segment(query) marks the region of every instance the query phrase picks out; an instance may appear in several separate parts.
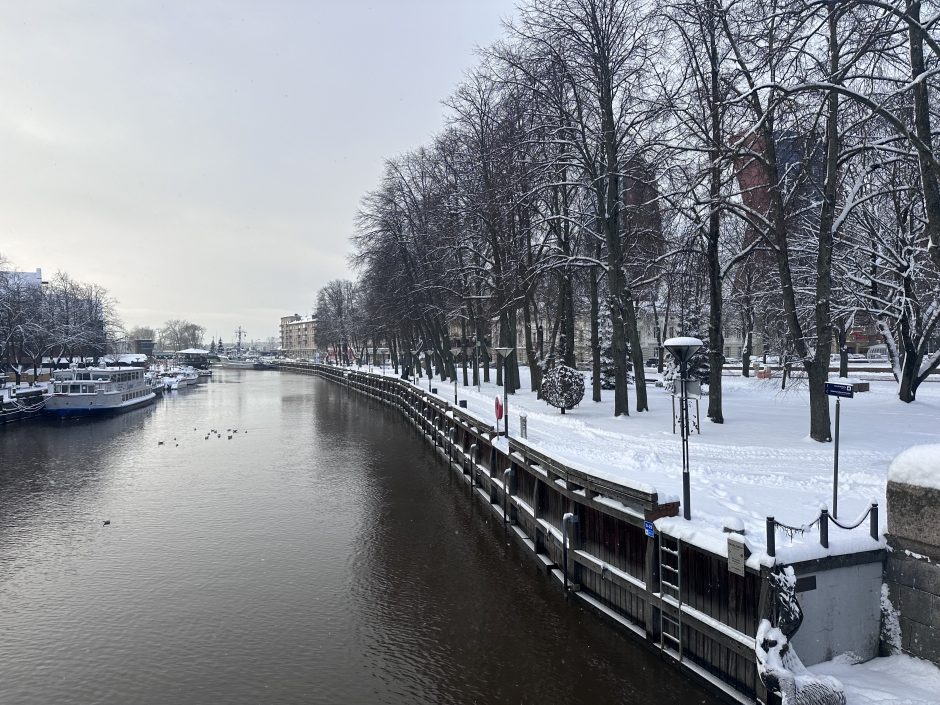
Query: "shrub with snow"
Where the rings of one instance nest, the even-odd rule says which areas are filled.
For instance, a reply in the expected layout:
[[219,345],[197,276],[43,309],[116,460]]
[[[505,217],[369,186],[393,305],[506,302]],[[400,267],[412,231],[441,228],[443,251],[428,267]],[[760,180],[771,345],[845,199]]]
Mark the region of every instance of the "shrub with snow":
[[550,405],[561,409],[562,413],[580,403],[584,395],[584,377],[580,372],[573,368],[564,365],[560,365],[545,373],[541,386],[541,396]]

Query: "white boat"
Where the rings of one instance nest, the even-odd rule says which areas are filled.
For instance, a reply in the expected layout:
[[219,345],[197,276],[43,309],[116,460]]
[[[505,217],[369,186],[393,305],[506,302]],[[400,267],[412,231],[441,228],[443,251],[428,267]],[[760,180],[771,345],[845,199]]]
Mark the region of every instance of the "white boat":
[[46,412],[63,418],[89,416],[121,412],[150,403],[157,397],[152,390],[150,382],[144,378],[144,369],[133,367],[100,367],[96,368],[78,368],[54,371],[50,394],[46,398]]
[[166,390],[174,390],[197,384],[199,380],[199,376],[196,370],[190,367],[173,366],[162,369],[159,374],[161,374],[163,379]]

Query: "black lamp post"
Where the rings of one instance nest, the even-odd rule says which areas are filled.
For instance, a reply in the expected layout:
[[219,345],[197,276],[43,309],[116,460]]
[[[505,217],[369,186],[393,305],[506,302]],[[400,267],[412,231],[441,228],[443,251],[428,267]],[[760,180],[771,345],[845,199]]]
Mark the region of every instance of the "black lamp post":
[[456,369],[456,358],[458,354],[465,350],[465,348],[455,347],[450,349],[452,354],[454,362],[453,368],[454,374],[454,404],[457,405],[458,403],[458,381]]
[[503,399],[504,427],[505,435],[508,440],[508,420],[509,416],[508,407],[508,394],[509,374],[508,357],[515,351],[515,347],[497,347],[493,349],[497,356],[501,358],[503,362]]
[[688,360],[702,347],[703,343],[700,339],[691,337],[678,337],[667,339],[662,346],[679,362],[680,376],[680,427],[682,447],[683,477],[683,515],[686,520],[691,519],[690,502],[690,485],[688,439],[689,435],[689,422],[687,384]]

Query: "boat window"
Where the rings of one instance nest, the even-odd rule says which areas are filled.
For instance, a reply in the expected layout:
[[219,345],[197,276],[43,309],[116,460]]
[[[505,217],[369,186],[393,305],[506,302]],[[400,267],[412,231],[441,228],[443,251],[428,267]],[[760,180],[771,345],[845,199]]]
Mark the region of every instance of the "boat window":
[[75,393],[80,393],[80,385],[72,384],[74,385],[70,385],[70,393],[77,394]]

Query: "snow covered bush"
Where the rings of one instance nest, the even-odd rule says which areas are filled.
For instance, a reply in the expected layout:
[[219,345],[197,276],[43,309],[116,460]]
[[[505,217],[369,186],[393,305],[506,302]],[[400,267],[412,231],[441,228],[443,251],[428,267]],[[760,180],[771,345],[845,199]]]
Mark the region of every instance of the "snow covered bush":
[[541,396],[550,405],[561,409],[562,413],[580,403],[584,395],[584,377],[578,370],[564,365],[559,365],[545,373],[541,385]]

